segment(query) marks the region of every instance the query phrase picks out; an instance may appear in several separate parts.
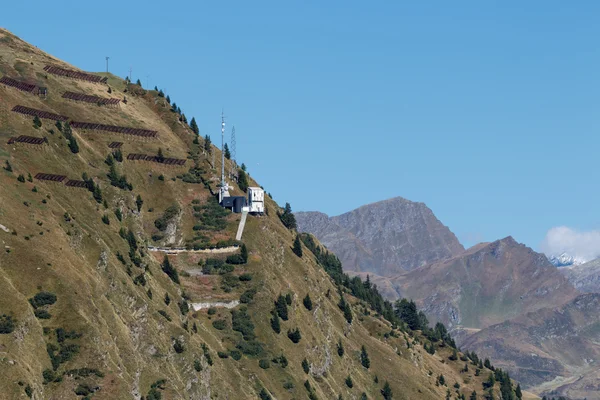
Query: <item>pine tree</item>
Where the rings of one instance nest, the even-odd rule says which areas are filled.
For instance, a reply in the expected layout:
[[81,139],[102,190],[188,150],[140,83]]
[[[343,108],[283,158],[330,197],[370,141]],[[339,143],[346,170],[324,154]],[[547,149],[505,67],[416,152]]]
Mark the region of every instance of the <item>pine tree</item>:
[[162,163],[165,159],[162,149],[163,148],[159,148],[157,154],[157,161],[160,163]]
[[169,105],[170,103],[171,105],[171,100],[168,94],[166,97],[166,100]]
[[165,293],[164,301],[167,306],[170,304],[171,300],[168,293]]
[[226,159],[230,159],[231,158],[231,154],[227,143],[225,143],[224,146],[224,155]]
[[41,127],[42,126],[42,122],[38,116],[36,114],[33,119],[33,126],[37,129]]
[[473,391],[470,396],[469,400],[477,400],[477,395],[476,391]]
[[517,384],[517,386],[515,392],[517,399],[522,399],[522,391],[520,385],[521,384]]
[[110,223],[110,221],[107,215],[105,215],[107,214],[103,215],[102,219],[103,223],[105,223],[107,225],[111,224]]
[[271,326],[275,333],[279,334],[281,332],[281,328],[278,314],[276,310],[274,310],[273,309],[271,321],[270,319]]
[[136,204],[138,212],[140,212],[143,204],[143,199],[142,201],[141,195],[138,194],[136,200]]
[[204,139],[204,149],[207,153],[211,154],[212,152],[211,139],[209,135],[206,135]]
[[282,320],[287,321],[288,319],[288,315],[287,304],[284,296],[283,295],[279,295],[275,303],[276,310],[278,315]]
[[156,85],[154,88],[155,89],[153,90],[158,92],[158,88]]
[[340,357],[344,357],[343,356],[345,352],[341,339],[339,339],[337,346],[337,352]]
[[140,79],[137,79],[136,85],[137,84],[138,86],[142,86]]
[[345,382],[348,388],[352,388],[353,387],[353,383],[352,379],[350,375],[348,375],[345,380]]
[[291,229],[296,229],[297,225],[296,220],[289,203],[286,203],[283,213],[279,214],[280,219],[286,228]]
[[313,307],[312,301],[308,293],[305,298],[303,300],[303,304],[307,310],[311,311]]
[[393,397],[393,393],[388,381],[386,381],[382,390],[381,389],[381,393],[384,399],[387,400],[391,400]]
[[241,190],[245,192],[247,192],[248,186],[248,180],[247,175],[242,169],[238,170],[238,185]]
[[242,171],[246,172],[247,168],[245,164],[243,162],[241,166]]
[[295,254],[299,257],[302,257],[303,253],[302,252],[302,248],[299,235],[297,234],[293,244],[293,248],[292,249],[294,253]]
[[113,158],[118,162],[122,162],[123,160],[123,158],[122,151],[119,149],[114,152],[113,153]]
[[366,349],[364,345],[361,348],[361,356],[360,354],[361,362],[362,366],[369,370],[370,366],[370,360]]
[[178,109],[177,106],[175,102],[173,102],[171,109],[172,112],[176,113]]
[[193,117],[190,123],[190,127],[193,132],[198,135],[199,133],[199,128],[196,122],[195,117]]
[[12,166],[8,160],[6,160],[4,169],[8,172],[12,172],[13,170]]
[[174,283],[178,284],[180,283],[178,273],[176,269],[172,266],[167,256],[165,255],[162,265],[161,265],[163,272],[165,272]]

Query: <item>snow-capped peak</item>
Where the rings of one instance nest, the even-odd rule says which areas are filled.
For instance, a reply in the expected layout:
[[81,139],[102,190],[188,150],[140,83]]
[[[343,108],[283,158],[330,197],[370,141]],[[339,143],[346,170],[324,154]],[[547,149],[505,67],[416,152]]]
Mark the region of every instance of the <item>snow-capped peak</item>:
[[564,252],[559,255],[552,255],[548,257],[550,262],[557,267],[567,267],[579,265],[589,261],[581,257],[572,256],[565,252]]

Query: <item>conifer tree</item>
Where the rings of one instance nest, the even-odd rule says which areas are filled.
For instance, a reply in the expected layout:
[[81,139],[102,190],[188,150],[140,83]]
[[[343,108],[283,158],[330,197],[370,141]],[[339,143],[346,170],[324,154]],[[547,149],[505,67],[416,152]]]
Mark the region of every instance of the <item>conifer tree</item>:
[[136,84],[141,87],[142,85],[140,79],[137,79]]
[[163,162],[165,158],[163,153],[162,148],[159,148],[158,152],[157,153],[157,161],[161,163]]
[[299,257],[302,257],[303,253],[302,252],[302,248],[299,236],[297,233],[295,240],[294,239],[293,249],[292,249],[294,253],[295,254]]
[[42,125],[42,123],[39,117],[36,114],[33,119],[33,124],[36,129],[40,128]]
[[290,229],[294,229],[298,227],[297,226],[296,220],[289,203],[286,203],[283,213],[279,214],[280,219],[286,228]]
[[224,155],[226,159],[230,159],[231,158],[231,154],[227,143],[225,143],[224,146]]
[[338,340],[337,348],[337,352],[340,357],[343,357],[345,350],[343,346],[341,339]]
[[361,353],[360,357],[362,366],[369,370],[370,367],[370,360],[366,349],[364,345],[361,348]]
[[515,394],[517,398],[517,399],[521,400],[522,398],[522,391],[520,385],[521,384],[517,384],[516,391],[515,389]]
[[190,127],[194,133],[198,135],[199,133],[199,128],[196,122],[195,117],[193,117],[190,123]]
[[384,399],[387,400],[391,400],[393,397],[393,393],[388,381],[386,381],[382,390],[381,389],[381,393]]
[[176,269],[172,266],[167,256],[165,255],[163,262],[161,266],[162,269],[169,277],[174,283],[178,284],[180,283],[178,273]]
[[211,154],[212,152],[212,148],[211,143],[212,145],[211,139],[209,135],[206,135],[204,139],[204,149],[207,153]]
[[279,334],[281,332],[281,328],[278,314],[276,310],[273,310],[271,314],[272,314],[271,321],[270,319],[271,326],[275,333]]
[[171,100],[168,94],[166,97],[166,100],[169,105],[170,103],[171,105]]
[[288,319],[288,315],[287,304],[284,296],[283,295],[279,295],[275,303],[276,311],[278,315],[282,320],[287,321]]
[[143,205],[143,201],[141,197],[142,196],[138,194],[136,200],[136,204],[138,212],[141,211],[142,205]]
[[476,391],[473,391],[470,396],[469,400],[477,400],[477,395]]
[[303,304],[307,310],[311,311],[313,307],[312,301],[309,294],[307,294],[303,300]]
[[245,192],[247,192],[248,186],[248,180],[247,175],[242,169],[238,170],[238,185],[241,190]]

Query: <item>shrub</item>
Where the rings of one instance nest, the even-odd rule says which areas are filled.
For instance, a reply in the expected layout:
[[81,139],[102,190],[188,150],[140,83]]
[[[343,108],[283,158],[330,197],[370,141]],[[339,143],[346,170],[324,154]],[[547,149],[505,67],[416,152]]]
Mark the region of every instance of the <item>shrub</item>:
[[288,337],[293,343],[298,344],[301,339],[301,334],[299,329],[297,328],[293,330],[288,330],[288,334],[287,332]]
[[215,329],[220,330],[224,330],[226,327],[226,321],[224,320],[216,320],[212,322],[212,325]]
[[229,358],[229,354],[225,352],[218,351],[217,353],[219,357],[219,358],[224,359],[225,359]]
[[257,356],[262,353],[263,349],[263,348],[261,344],[255,340],[251,340],[249,341],[241,341],[236,344],[236,348],[240,350],[243,353],[250,356]]
[[37,308],[46,305],[50,305],[54,304],[57,300],[57,296],[55,294],[48,292],[38,292],[34,297],[29,299],[30,304],[35,308]]
[[249,341],[255,339],[254,324],[252,323],[250,315],[247,312],[247,307],[243,306],[238,310],[232,310],[232,330],[242,333],[244,340]]
[[361,364],[367,369],[371,368],[370,367],[370,360],[366,349],[364,345],[363,345],[361,349],[361,356],[360,354]]
[[43,371],[42,375],[44,380],[43,383],[46,384],[55,380],[55,375],[54,371],[50,369],[47,369]]
[[308,374],[310,370],[310,366],[306,358],[302,360],[302,367],[305,373]]
[[259,396],[261,400],[272,400],[272,398],[268,392],[267,392],[263,387],[259,393]]
[[183,300],[178,303],[178,304],[181,314],[185,316],[189,311],[189,305],[187,301]]
[[17,178],[18,181],[23,183],[25,182],[25,178],[23,174],[19,174]]
[[202,366],[200,361],[199,360],[195,360],[194,363],[194,368],[197,372],[201,372],[202,370]]
[[179,207],[176,205],[172,205],[166,209],[162,216],[155,220],[154,223],[155,227],[160,231],[165,231],[169,223],[180,211]]
[[242,353],[238,350],[230,350],[230,352],[229,353],[232,358],[237,361],[241,359],[242,355]]
[[184,344],[178,339],[175,339],[174,344],[173,342],[173,347],[176,352],[176,353],[180,354],[184,352],[185,350]]
[[253,288],[253,289],[246,290],[240,297],[240,302],[245,304],[250,303],[253,299],[253,298],[256,293],[256,289]]
[[270,361],[266,359],[261,359],[260,361],[259,359],[259,364],[260,368],[265,369],[269,369],[270,367]]
[[16,321],[12,316],[4,314],[0,314],[0,334],[9,334],[13,332],[16,324]]
[[46,310],[42,309],[36,309],[35,311],[34,309],[34,314],[37,318],[42,319],[49,319],[51,318],[51,314]]
[[158,313],[164,317],[167,321],[171,322],[172,320],[171,318],[165,310],[159,310]]
[[215,307],[209,307],[208,310],[208,315],[212,315],[216,314],[217,311]]
[[239,276],[239,280],[243,282],[251,281],[252,279],[252,275],[249,273],[244,273]]

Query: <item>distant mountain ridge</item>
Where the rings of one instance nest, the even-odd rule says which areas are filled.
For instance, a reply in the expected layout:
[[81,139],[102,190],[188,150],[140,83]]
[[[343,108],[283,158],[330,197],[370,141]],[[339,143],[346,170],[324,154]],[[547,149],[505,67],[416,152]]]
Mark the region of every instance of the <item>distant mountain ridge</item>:
[[589,262],[558,269],[579,291],[586,293],[591,293],[593,292],[600,293],[600,258],[598,258]]
[[545,307],[558,307],[578,295],[576,290],[548,260],[545,256],[517,242],[511,236],[494,242],[479,244],[454,257],[427,265],[391,279],[400,296],[414,298],[428,315],[453,327],[459,326],[478,329]]
[[465,250],[454,234],[436,218],[432,211],[423,203],[409,201],[401,197],[390,199],[366,205],[338,216],[331,217],[319,212],[295,212],[299,231],[313,234],[340,258],[346,271],[365,272],[388,277],[417,268],[423,265],[459,254]]
[[583,264],[589,260],[568,254],[566,251],[558,255],[549,255],[548,259],[554,266],[559,267],[563,267],[574,266]]

